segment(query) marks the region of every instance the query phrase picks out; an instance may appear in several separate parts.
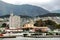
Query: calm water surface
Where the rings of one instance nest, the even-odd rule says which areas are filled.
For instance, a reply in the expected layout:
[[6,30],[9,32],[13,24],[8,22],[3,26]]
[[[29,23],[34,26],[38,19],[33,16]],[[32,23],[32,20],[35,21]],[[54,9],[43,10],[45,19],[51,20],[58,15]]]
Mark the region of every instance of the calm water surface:
[[28,38],[22,37],[18,37],[16,38],[0,38],[0,40],[60,40],[60,38]]

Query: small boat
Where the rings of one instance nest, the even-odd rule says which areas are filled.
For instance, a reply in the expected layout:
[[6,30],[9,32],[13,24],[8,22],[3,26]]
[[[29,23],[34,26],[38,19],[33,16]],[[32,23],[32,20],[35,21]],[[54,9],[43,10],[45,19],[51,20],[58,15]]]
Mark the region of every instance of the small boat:
[[16,38],[16,36],[11,36],[9,35],[7,36],[8,35],[4,36],[4,34],[0,34],[0,38]]

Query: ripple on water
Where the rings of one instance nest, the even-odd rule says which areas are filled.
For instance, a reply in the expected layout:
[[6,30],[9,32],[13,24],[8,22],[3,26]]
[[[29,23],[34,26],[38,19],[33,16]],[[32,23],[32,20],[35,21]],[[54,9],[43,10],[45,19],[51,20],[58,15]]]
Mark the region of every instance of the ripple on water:
[[15,38],[5,38],[0,40],[60,40],[60,38],[30,38],[22,37],[19,37]]

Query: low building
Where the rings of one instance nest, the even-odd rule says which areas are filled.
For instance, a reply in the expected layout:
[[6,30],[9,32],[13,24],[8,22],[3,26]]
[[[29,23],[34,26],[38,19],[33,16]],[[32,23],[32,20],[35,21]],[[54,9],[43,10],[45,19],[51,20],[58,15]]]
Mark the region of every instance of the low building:
[[29,31],[35,31],[33,32],[37,31],[40,31],[45,32],[50,31],[50,28],[46,27],[39,27],[33,26],[35,25],[31,23],[27,23],[23,25],[25,26],[21,28],[25,29],[29,29]]
[[33,28],[35,31],[44,32],[48,32],[49,30],[49,28],[47,27],[35,27]]
[[30,23],[27,23],[25,24],[24,25],[25,28],[30,28],[34,27],[34,25]]
[[23,30],[21,29],[5,29],[5,32],[13,32],[11,33],[16,32],[23,32]]

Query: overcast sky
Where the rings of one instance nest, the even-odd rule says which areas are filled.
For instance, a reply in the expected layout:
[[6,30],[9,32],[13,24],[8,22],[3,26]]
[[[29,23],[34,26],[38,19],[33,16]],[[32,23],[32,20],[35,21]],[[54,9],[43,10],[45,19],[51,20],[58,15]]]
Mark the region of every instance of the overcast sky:
[[60,8],[60,0],[2,0],[8,3],[19,5],[24,4],[29,4],[39,6],[51,11],[55,10],[59,10]]

